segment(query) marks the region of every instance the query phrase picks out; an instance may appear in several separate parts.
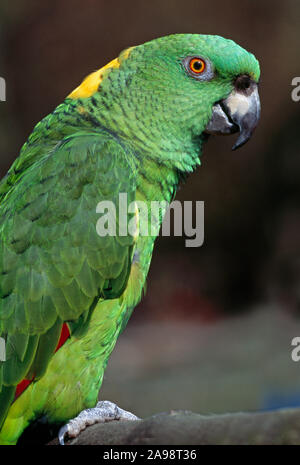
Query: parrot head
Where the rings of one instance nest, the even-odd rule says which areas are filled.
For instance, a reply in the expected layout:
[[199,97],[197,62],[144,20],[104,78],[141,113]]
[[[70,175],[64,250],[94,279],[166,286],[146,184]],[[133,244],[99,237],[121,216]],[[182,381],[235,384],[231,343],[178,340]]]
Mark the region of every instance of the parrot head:
[[259,63],[253,55],[232,41],[219,36],[192,34],[175,34],[156,39],[126,50],[118,58],[90,76],[68,97],[74,98],[90,97],[96,94],[100,97],[101,117],[103,123],[108,125],[117,133],[123,132],[129,134],[131,138],[140,139],[146,147],[151,139],[181,140],[187,147],[188,140],[205,140],[208,134],[229,134],[240,132],[233,148],[234,150],[249,140],[258,122],[260,114],[260,104],[258,92],[258,83],[260,74]]

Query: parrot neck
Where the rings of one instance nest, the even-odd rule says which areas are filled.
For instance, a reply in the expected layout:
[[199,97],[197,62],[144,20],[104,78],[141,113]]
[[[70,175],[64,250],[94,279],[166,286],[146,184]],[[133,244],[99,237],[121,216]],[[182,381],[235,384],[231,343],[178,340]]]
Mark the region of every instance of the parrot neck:
[[[110,106],[104,101],[102,93],[98,93],[87,99],[67,100],[51,114],[52,122],[63,115],[65,121],[63,134],[53,135],[53,139],[68,135],[78,128],[83,131],[87,129],[94,132],[103,131],[110,133],[119,143],[128,147],[135,158],[134,162],[137,167],[138,177],[137,181],[139,189],[147,200],[156,200],[160,199],[169,201],[174,197],[179,183],[183,180],[201,164],[200,156],[205,135],[194,137],[185,127],[178,129],[175,115],[171,125],[164,119],[154,123],[149,120],[149,125],[145,125],[146,118],[138,118],[134,112],[134,118],[126,117],[130,113],[129,109],[121,109]],[[48,129],[48,117],[43,121]],[[53,123],[52,127],[57,127]]]
[[76,125],[89,127],[97,131],[97,127],[108,131],[118,139],[125,142],[137,155],[137,159],[153,161],[159,166],[166,167],[171,172],[177,173],[179,178],[193,171],[200,163],[200,155],[205,135],[199,135],[199,127],[195,131],[196,135],[191,133],[188,127],[181,127],[175,111],[169,119],[161,112],[154,116],[149,116],[147,110],[143,113],[142,109],[132,108],[126,99],[120,106],[120,99],[108,99],[107,95],[103,90],[84,100],[80,99],[66,102],[68,108],[67,113],[72,114],[72,120],[76,119]]
[[138,188],[143,192],[143,196],[148,200],[165,200],[169,203],[174,198],[179,184],[185,180],[189,173],[193,172],[195,168],[201,164],[200,159],[200,153],[202,145],[202,139],[200,138],[193,144],[189,145],[180,144],[179,140],[166,140],[162,138],[157,142],[153,142],[152,148],[150,145],[152,141],[148,141],[149,149],[143,143],[139,144],[134,140],[133,152],[136,156],[138,169]]

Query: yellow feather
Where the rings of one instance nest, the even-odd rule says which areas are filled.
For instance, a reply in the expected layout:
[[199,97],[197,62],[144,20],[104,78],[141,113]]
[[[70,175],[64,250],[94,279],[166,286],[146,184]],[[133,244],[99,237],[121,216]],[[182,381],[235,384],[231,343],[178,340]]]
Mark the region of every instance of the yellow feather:
[[121,53],[120,57],[113,60],[103,67],[87,76],[79,86],[68,95],[68,98],[75,99],[82,98],[86,98],[92,96],[98,89],[102,81],[104,72],[109,69],[118,69],[123,61],[127,59],[133,47],[132,47],[125,50]]

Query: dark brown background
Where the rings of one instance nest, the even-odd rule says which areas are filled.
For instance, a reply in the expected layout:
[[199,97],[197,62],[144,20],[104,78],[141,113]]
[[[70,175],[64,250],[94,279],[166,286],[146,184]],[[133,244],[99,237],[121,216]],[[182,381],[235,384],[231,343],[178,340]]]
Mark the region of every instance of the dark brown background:
[[[213,138],[205,147],[202,167],[192,175],[178,193],[178,200],[205,200],[205,243],[200,249],[184,248],[184,238],[160,238],[157,243],[149,276],[147,295],[134,313],[129,327],[120,340],[108,372],[104,393],[146,414],[161,408],[174,407],[214,410],[257,408],[263,405],[263,399],[250,403],[257,385],[249,367],[249,358],[255,353],[255,361],[264,373],[272,362],[278,376],[293,379],[292,385],[300,384],[298,373],[290,359],[290,336],[283,337],[280,351],[271,335],[264,346],[265,332],[271,324],[282,326],[281,317],[286,318],[297,336],[299,304],[300,252],[300,214],[299,210],[300,180],[299,134],[300,104],[291,100],[291,78],[300,75],[299,50],[300,3],[295,0],[279,1],[275,0],[203,1],[197,0],[151,1],[55,0],[39,2],[32,0],[14,0],[0,5],[0,75],[7,81],[7,103],[0,103],[0,174],[4,175],[35,123],[48,113],[90,72],[102,66],[115,57],[125,48],[169,33],[186,32],[218,34],[234,40],[256,55],[260,61],[262,72],[260,90],[262,109],[261,121],[252,140],[237,152],[231,152],[233,138]],[[230,398],[219,393],[210,400],[203,400],[223,376],[224,360],[218,358],[225,340],[229,351],[226,361],[231,377]],[[240,364],[252,383],[238,404],[232,403],[230,399],[241,399],[243,377],[240,370],[236,372],[235,357],[240,351],[245,355]],[[261,380],[265,392],[281,391],[283,387],[274,386],[275,379]],[[218,340],[209,350],[203,341],[209,340],[210,330]],[[186,390],[192,373],[197,372],[193,393]],[[172,362],[161,365],[161,361],[169,349],[173,355]],[[128,389],[118,384],[119,374],[122,370],[122,379],[128,375]],[[261,322],[257,308],[262,308],[265,327],[255,328]],[[200,396],[196,387],[204,377],[207,381]],[[213,371],[209,362],[213,349],[217,355]],[[140,367],[138,374],[129,376],[131,364]],[[252,349],[244,350],[243,331]],[[151,406],[144,408],[145,389]],[[240,329],[238,339],[232,329],[236,323]],[[184,371],[176,371],[178,356]],[[157,385],[150,385],[154,377],[153,370],[157,375]],[[174,364],[174,373],[168,377],[166,373]],[[186,379],[185,387],[178,388],[182,378]],[[272,355],[275,350],[279,366],[275,363]],[[164,334],[160,336],[160,324],[164,324]],[[140,392],[141,400],[138,404],[136,389]],[[176,333],[176,343],[169,345]],[[180,402],[181,391],[186,401]],[[141,359],[134,359],[138,352]],[[190,373],[184,372],[189,365]],[[281,316],[276,319],[278,309]]]

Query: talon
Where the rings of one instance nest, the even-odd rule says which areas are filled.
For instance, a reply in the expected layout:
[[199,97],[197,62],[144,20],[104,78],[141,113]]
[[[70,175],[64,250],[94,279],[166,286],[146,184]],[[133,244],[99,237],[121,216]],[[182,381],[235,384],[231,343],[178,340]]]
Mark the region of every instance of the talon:
[[59,441],[60,445],[65,445],[64,440],[65,436],[68,432],[68,424],[64,425],[64,426],[60,428],[58,436]]
[[78,436],[80,432],[84,430],[88,426],[92,425],[96,423],[105,422],[116,420],[124,420],[133,421],[140,420],[140,418],[130,412],[127,411],[120,408],[115,404],[109,401],[101,401],[97,403],[96,408],[91,408],[84,410],[75,418],[71,420],[64,426],[59,430],[58,440],[61,445],[64,445],[64,440],[66,435],[73,438]]

